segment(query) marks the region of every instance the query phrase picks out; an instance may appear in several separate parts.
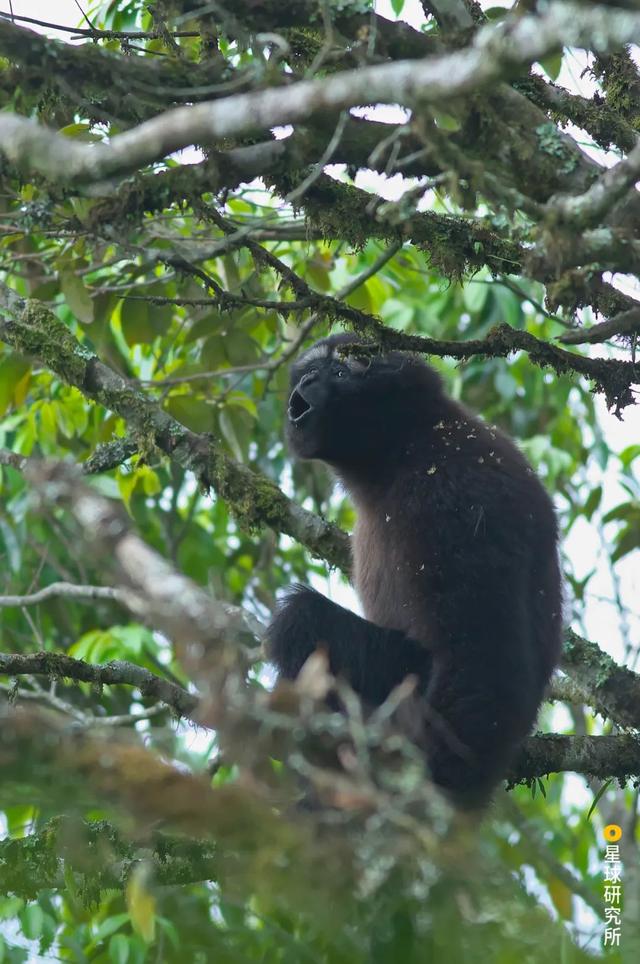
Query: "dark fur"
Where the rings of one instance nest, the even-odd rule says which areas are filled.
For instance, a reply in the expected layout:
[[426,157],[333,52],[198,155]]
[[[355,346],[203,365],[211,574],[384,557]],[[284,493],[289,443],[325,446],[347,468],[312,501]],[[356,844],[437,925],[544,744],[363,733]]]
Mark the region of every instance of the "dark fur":
[[[556,548],[557,528],[551,500],[521,453],[508,438],[445,395],[438,375],[418,358],[400,353],[356,358],[341,358],[340,345],[355,341],[352,335],[333,336],[314,346],[316,356],[327,346],[333,357],[302,357],[292,369],[288,440],[297,456],[328,462],[351,495],[358,511],[353,543],[355,585],[367,619],[360,618],[306,587],[293,588],[279,607],[269,630],[270,656],[283,677],[294,679],[307,658],[321,643],[328,651],[332,673],[345,677],[368,705],[379,705],[407,674],[418,675],[420,699],[413,701],[412,737],[424,747],[432,779],[463,802],[484,799],[505,773],[522,739],[531,731],[545,687],[559,654],[561,634],[561,587]],[[291,421],[308,405],[313,406],[299,422]]]

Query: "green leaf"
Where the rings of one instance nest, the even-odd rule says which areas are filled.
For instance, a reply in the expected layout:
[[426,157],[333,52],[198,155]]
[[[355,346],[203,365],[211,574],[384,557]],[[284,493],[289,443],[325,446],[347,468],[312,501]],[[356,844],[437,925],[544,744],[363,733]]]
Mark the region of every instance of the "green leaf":
[[331,287],[330,274],[331,266],[331,262],[327,263],[321,260],[317,259],[307,264],[306,269],[306,275],[308,279],[317,290],[325,292],[330,291]]
[[561,70],[562,64],[563,52],[548,56],[539,62],[545,72],[552,81],[555,81],[559,75]]
[[127,905],[130,912],[132,925],[137,934],[141,936],[145,943],[150,943],[155,939],[156,919],[155,915],[156,905],[156,899],[148,887],[148,879],[149,875],[148,868],[141,864],[136,867],[127,884],[126,893]]
[[200,362],[203,370],[208,371],[216,371],[228,366],[228,361],[225,349],[225,340],[223,336],[218,333],[206,339],[202,346],[200,354]]
[[380,311],[381,318],[395,329],[403,331],[410,327],[414,319],[415,310],[412,305],[398,299],[392,298],[388,298],[385,302]]
[[38,409],[40,428],[40,436],[39,441],[46,446],[53,447],[57,437],[56,402],[45,402],[41,403]]
[[82,280],[75,272],[69,270],[61,272],[60,279],[60,285],[67,304],[74,316],[84,324],[91,324],[94,319],[94,305],[90,294]]
[[456,132],[460,130],[462,125],[458,119],[447,113],[439,111],[434,111],[434,119],[438,128],[452,132]]
[[633,444],[626,447],[619,455],[620,460],[624,467],[628,468],[634,460],[640,456],[640,444]]
[[506,368],[501,368],[497,373],[494,379],[494,385],[499,394],[507,401],[511,401],[516,397],[518,388],[518,383],[513,375]]
[[174,923],[167,918],[162,918],[158,917],[157,922],[160,928],[168,938],[172,945],[173,949],[177,951],[180,946],[180,935],[178,930]]
[[370,289],[368,284],[362,284],[352,292],[345,298],[346,303],[353,307],[362,311],[370,313],[375,310],[372,301]]
[[129,913],[120,913],[107,918],[100,924],[95,932],[94,937],[94,942],[101,942],[113,934],[123,926],[129,922]]
[[185,341],[187,344],[198,339],[212,335],[220,330],[228,321],[228,316],[223,314],[218,310],[213,308],[200,316],[195,315],[196,319],[187,331]]
[[602,486],[598,486],[592,490],[584,506],[583,514],[590,520],[594,512],[600,504],[602,493]]
[[613,781],[613,779],[611,778],[604,782],[596,794],[594,798],[587,814],[587,820],[589,820],[595,811],[600,800],[603,796]]
[[30,364],[24,357],[19,354],[13,352],[4,357],[0,362],[0,415],[4,414],[9,407],[15,400],[15,393],[21,381],[30,370]]
[[219,419],[220,429],[235,459],[243,462],[250,440],[253,420],[243,408],[225,408],[220,412]]
[[4,815],[7,822],[7,828],[11,836],[15,838],[22,838],[28,835],[30,822],[36,817],[37,810],[30,804],[9,806],[4,808]]
[[254,339],[244,331],[235,328],[226,334],[223,339],[225,351],[229,362],[232,366],[248,364],[256,361],[260,354],[258,346]]
[[120,309],[120,318],[122,333],[128,345],[141,344],[148,344],[152,342],[155,335],[153,326],[151,322],[149,305],[147,302],[130,299],[124,299]]
[[462,290],[464,304],[468,311],[474,314],[481,312],[486,302],[490,292],[490,285],[482,281],[470,281],[464,285]]
[[640,524],[628,525],[617,538],[615,549],[611,556],[612,562],[616,562],[624,556],[635,550],[640,548]]
[[225,403],[226,407],[231,406],[240,407],[256,419],[258,416],[258,410],[254,400],[243,392],[236,391],[228,393]]
[[181,394],[172,396],[167,400],[166,407],[167,411],[182,424],[194,431],[200,433],[212,430],[214,423],[214,408],[204,400],[195,398],[190,395]]
[[19,915],[22,930],[25,936],[31,940],[36,940],[41,936],[44,924],[44,912],[38,903],[32,903],[27,905]]
[[556,876],[554,874],[547,882],[548,891],[554,906],[561,918],[565,920],[571,920],[573,908],[573,894],[566,884]]
[[508,8],[501,6],[496,6],[488,8],[484,11],[488,20],[499,20],[504,18],[510,12]]
[[103,138],[98,134],[92,132],[90,123],[71,123],[59,129],[58,133],[71,138],[78,138],[84,141],[99,141]]
[[64,389],[59,400],[56,405],[56,416],[58,427],[67,438],[81,436],[88,428],[89,413],[86,401],[81,392],[73,386]]
[[127,472],[125,471],[118,471],[117,478],[119,491],[127,511],[130,512],[130,502],[139,480],[136,470]]
[[496,308],[501,321],[513,328],[520,328],[524,327],[525,318],[520,298],[512,291],[498,284],[493,284],[490,289],[492,297],[496,303]]
[[111,937],[108,950],[110,959],[113,964],[126,964],[129,959],[130,951],[130,942],[127,936],[123,934],[116,934]]
[[607,512],[603,518],[603,522],[606,523],[614,521],[625,521],[631,519],[639,512],[638,507],[631,502],[626,502],[620,504]]
[[233,425],[233,421],[228,410],[223,410],[220,414],[220,427],[223,435],[233,455],[238,461],[242,460],[243,453]]

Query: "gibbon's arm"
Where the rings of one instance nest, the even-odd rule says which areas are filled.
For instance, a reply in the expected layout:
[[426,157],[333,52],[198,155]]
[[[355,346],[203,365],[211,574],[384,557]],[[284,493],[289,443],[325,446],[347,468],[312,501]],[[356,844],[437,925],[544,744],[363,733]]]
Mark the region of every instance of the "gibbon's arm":
[[424,680],[428,674],[430,656],[427,648],[408,638],[398,631],[381,628],[338,605],[309,587],[299,585],[291,588],[279,605],[268,632],[269,657],[284,678],[295,679],[306,660],[318,648],[327,650],[331,674],[345,678],[365,702],[375,706],[385,701],[391,690],[407,676],[413,674]]

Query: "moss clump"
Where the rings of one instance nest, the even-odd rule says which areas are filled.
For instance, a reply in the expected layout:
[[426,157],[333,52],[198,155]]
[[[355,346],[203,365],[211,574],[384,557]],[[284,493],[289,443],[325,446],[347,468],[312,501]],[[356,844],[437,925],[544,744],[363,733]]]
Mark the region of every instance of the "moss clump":
[[615,53],[595,58],[591,71],[596,79],[600,82],[605,93],[607,105],[622,116],[636,131],[640,131],[640,76],[636,65],[630,55],[628,49],[624,48]]
[[256,532],[266,524],[278,530],[286,530],[286,521],[288,514],[286,498],[276,485],[269,480],[236,463],[217,449],[211,459],[211,481],[218,494],[226,501],[240,525],[249,532]]
[[95,357],[91,351],[81,346],[63,322],[59,320],[55,314],[38,301],[28,300],[23,303],[23,310],[14,314],[4,325],[7,341],[17,350],[27,355],[36,357],[58,374],[68,383],[79,387],[83,386],[88,364]]
[[564,174],[570,174],[577,167],[577,159],[565,142],[560,132],[554,123],[549,122],[540,125],[535,129],[540,151],[552,157],[556,163],[559,171]]

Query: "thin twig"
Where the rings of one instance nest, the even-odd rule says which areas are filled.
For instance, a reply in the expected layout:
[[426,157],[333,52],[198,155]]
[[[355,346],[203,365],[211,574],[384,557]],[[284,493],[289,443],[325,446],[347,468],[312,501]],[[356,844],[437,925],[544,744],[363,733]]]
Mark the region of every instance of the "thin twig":
[[34,593],[27,595],[8,595],[0,596],[0,607],[30,606],[39,604],[51,598],[60,596],[88,601],[96,599],[107,599],[122,602],[122,596],[116,588],[90,585],[78,585],[60,581],[49,585]]

